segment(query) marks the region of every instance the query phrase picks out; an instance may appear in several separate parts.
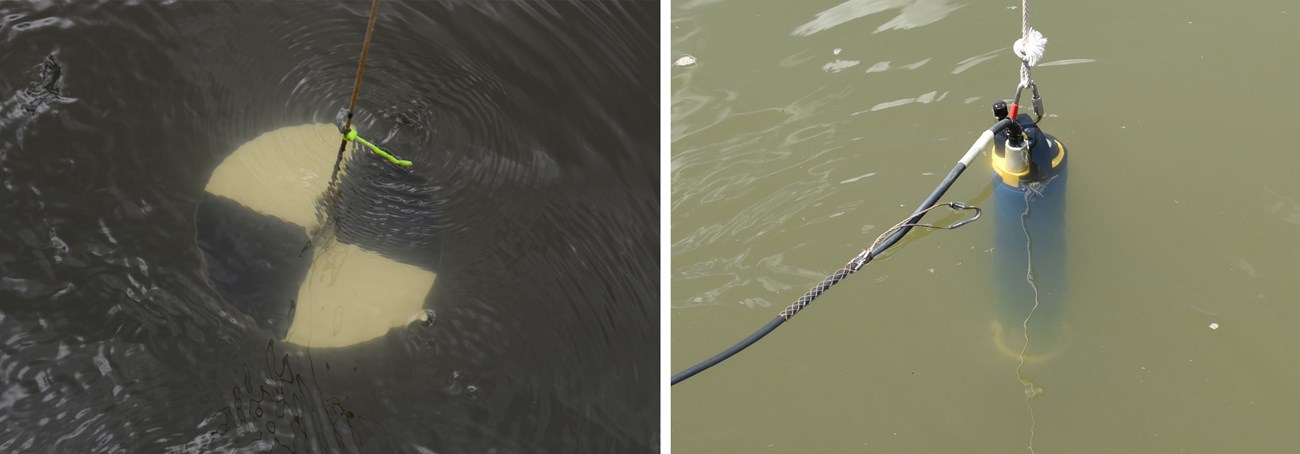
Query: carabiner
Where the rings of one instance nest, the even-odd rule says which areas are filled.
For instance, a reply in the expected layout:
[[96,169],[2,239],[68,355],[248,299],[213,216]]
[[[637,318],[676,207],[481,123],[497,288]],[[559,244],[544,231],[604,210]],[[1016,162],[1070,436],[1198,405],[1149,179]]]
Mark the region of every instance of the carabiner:
[[946,205],[951,209],[955,211],[965,211],[972,210],[975,212],[973,216],[967,219],[962,220],[942,228],[949,230],[958,228],[975,221],[981,217],[982,211],[979,207],[967,205],[960,202],[947,202]]

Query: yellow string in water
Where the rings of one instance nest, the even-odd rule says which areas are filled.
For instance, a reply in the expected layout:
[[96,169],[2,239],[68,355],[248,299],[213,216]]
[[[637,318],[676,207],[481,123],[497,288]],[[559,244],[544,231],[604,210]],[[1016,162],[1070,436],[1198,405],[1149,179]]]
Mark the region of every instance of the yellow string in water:
[[344,140],[359,142],[368,147],[375,153],[387,159],[391,163],[403,167],[408,167],[414,164],[411,161],[399,159],[392,155],[382,150],[372,143],[360,137],[359,136],[354,129],[349,129],[347,134],[344,135]]

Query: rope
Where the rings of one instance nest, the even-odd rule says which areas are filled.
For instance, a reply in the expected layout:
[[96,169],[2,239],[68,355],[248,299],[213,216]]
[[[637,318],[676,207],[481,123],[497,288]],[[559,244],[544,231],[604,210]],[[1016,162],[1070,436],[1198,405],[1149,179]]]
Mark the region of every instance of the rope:
[[[372,38],[379,4],[379,0],[373,0],[368,21],[367,30],[363,42],[363,46],[359,61],[357,72],[344,126],[341,132],[345,134],[351,130],[353,115],[364,72],[364,68]],[[331,177],[329,187],[334,188],[341,165],[344,151],[349,140],[344,136],[341,140]]]
[[1027,35],[1029,27],[1028,12],[1028,0],[1022,0],[1021,4],[1022,18],[1022,36]]
[[1021,4],[1022,18],[1022,36],[1013,45],[1013,51],[1022,62],[1020,69],[1020,81],[1019,88],[1029,87],[1032,82],[1031,72],[1030,68],[1039,62],[1044,52],[1047,39],[1038,31],[1029,26],[1028,0],[1022,0]]
[[[1029,25],[1028,0],[1022,0],[1021,4],[1022,20],[1022,41],[1028,38],[1030,29]],[[1022,64],[1020,71],[1021,86],[1025,86],[1031,78],[1030,70],[1027,64]],[[1021,56],[1022,62],[1025,62],[1025,57]]]
[[[1036,429],[1036,417],[1031,401],[1042,394],[1042,388],[1024,374],[1025,358],[1029,344],[1029,324],[1035,311],[1039,308],[1039,291],[1035,280],[1032,256],[1032,238],[1028,230],[1027,221],[1031,207],[1031,196],[1035,194],[1046,182],[1038,186],[1031,182],[1025,193],[1025,208],[1021,215],[1021,225],[1026,237],[1026,248],[1028,260],[1026,279],[1034,293],[1034,305],[1021,325],[1024,331],[1024,343],[1018,357],[1019,363],[1016,369],[1017,377],[1022,385],[1026,386],[1026,398],[1025,402],[1031,422],[1027,449],[1031,454],[1035,453],[1034,444]],[[1021,1],[1022,20],[1022,37],[1013,44],[1013,50],[1021,60],[1020,71],[1020,80],[1016,93],[1016,102],[1018,103],[1021,91],[1025,88],[1032,88],[1033,93],[1032,103],[1038,120],[1042,119],[1043,111],[1041,98],[1038,93],[1038,88],[1031,75],[1031,67],[1037,64],[1043,55],[1047,41],[1041,32],[1029,27],[1028,0]]]
[[1032,102],[1036,118],[1035,122],[1042,120],[1044,112],[1037,85],[1032,79],[1031,68],[1041,60],[1048,40],[1038,31],[1029,26],[1028,0],[1022,0],[1021,4],[1022,18],[1022,36],[1013,43],[1012,50],[1021,61],[1020,70],[1020,80],[1016,88],[1014,100],[1010,107],[1010,118],[1016,118],[1019,111],[1019,105],[1022,91],[1026,88],[1031,88],[1033,95]]
[[[364,39],[352,92],[350,98],[344,126],[340,131],[342,135],[326,193],[326,213],[332,212],[337,203],[339,192],[337,184],[344,153],[348,142],[359,142],[394,165],[402,167],[410,167],[413,163],[408,160],[402,160],[383,150],[374,144],[359,136],[352,127],[352,123],[362,81],[369,48],[372,41],[379,4],[379,0],[373,0],[371,7]],[[310,240],[304,250],[311,245]]]

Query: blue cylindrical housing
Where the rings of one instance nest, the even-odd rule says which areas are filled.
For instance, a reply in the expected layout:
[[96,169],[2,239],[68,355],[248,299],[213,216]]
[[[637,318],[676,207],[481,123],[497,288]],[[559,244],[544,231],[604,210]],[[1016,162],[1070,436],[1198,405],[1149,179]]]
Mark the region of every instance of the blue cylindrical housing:
[[[1066,342],[1063,317],[1066,295],[1066,256],[1065,223],[1067,164],[1065,147],[1054,137],[1042,132],[1028,116],[1022,114],[1016,119],[1025,132],[1029,149],[1029,168],[1019,173],[1009,172],[1004,164],[1006,148],[1006,132],[1002,132],[995,138],[993,151],[995,240],[993,256],[999,296],[999,316],[994,326],[998,349],[1019,358],[1023,348],[1025,359],[1050,357],[1065,348]],[[1028,318],[1028,332],[1024,329]],[[1029,345],[1024,349],[1027,337]]]

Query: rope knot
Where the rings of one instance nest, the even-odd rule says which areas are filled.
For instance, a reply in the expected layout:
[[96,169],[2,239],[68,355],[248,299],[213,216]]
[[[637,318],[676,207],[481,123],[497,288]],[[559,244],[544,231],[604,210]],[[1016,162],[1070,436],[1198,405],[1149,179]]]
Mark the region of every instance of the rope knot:
[[1047,40],[1043,34],[1035,29],[1029,28],[1022,38],[1015,41],[1013,45],[1013,52],[1028,66],[1034,66],[1040,61],[1044,53]]

